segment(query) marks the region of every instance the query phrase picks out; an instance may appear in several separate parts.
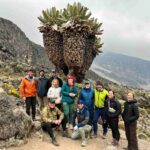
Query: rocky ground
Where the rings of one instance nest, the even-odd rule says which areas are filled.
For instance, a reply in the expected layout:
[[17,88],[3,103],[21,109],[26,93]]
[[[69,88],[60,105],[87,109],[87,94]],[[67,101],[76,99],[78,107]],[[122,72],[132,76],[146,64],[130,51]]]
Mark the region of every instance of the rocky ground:
[[[74,141],[68,138],[63,138],[60,133],[57,132],[56,135],[60,145],[59,147],[56,147],[51,144],[51,140],[49,139],[48,135],[44,133],[44,136],[40,135],[42,134],[38,132],[33,135],[28,139],[28,143],[20,147],[12,147],[7,149],[10,150],[45,150],[43,149],[48,150],[54,149],[63,150],[78,150],[82,149],[91,150],[100,150],[98,149],[107,150],[123,150],[123,147],[126,147],[127,143],[125,136],[124,131],[120,130],[121,136],[120,144],[118,148],[111,146],[111,131],[109,130],[107,137],[105,140],[101,138],[100,133],[102,133],[101,129],[100,127],[99,135],[97,139],[93,138],[94,139],[89,139],[87,147],[84,148],[80,146],[81,142],[80,140],[76,140]],[[149,150],[150,144],[150,142],[142,140],[139,140],[139,150]]]

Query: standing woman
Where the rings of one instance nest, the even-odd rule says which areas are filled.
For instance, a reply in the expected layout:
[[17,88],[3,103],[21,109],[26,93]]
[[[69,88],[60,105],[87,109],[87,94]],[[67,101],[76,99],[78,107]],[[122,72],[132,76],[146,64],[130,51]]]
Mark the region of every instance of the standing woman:
[[48,91],[47,96],[49,98],[55,99],[55,101],[56,107],[60,109],[61,110],[62,110],[61,105],[61,98],[62,100],[61,93],[61,87],[59,87],[59,83],[58,79],[53,79],[52,82],[52,84]]
[[129,92],[127,96],[127,100],[124,105],[124,110],[122,115],[125,125],[125,129],[126,137],[128,141],[128,147],[124,149],[129,150],[138,150],[138,146],[137,135],[136,131],[137,127],[137,121],[139,117],[138,103],[137,102],[134,98],[134,96],[132,92]]
[[113,140],[112,143],[113,146],[119,146],[119,142],[120,136],[118,124],[119,120],[119,116],[121,113],[121,106],[119,102],[115,99],[114,93],[111,89],[108,93],[108,99],[107,99],[105,104],[106,106],[105,105],[106,109],[106,115],[107,121],[111,129],[112,133]]
[[67,77],[67,82],[66,82],[63,84],[61,92],[62,92],[62,96],[63,108],[64,113],[67,123],[67,127],[70,127],[68,128],[73,129],[73,118],[74,106],[74,102],[75,98],[77,95],[77,87],[75,85],[75,78],[73,76],[69,75]]

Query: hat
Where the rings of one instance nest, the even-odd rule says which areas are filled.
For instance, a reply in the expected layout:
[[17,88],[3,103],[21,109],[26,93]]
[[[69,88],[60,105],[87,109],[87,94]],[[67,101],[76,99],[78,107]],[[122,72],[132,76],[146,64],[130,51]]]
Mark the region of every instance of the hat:
[[88,80],[84,80],[84,84],[89,84],[92,83]]
[[98,82],[97,80],[96,85],[99,85],[103,86],[103,83],[99,81]]
[[78,100],[78,104],[83,104],[84,105],[85,104],[83,100]]
[[55,103],[55,99],[53,98],[48,98],[48,102],[53,103]]

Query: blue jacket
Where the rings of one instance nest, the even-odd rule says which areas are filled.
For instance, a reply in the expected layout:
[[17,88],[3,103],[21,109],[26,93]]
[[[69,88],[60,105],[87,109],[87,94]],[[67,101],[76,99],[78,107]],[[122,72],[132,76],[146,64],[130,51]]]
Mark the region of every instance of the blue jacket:
[[75,127],[75,123],[76,119],[77,118],[78,125],[77,123],[78,128],[85,126],[87,123],[88,125],[89,119],[89,112],[86,107],[83,107],[83,109],[81,111],[78,107],[74,114],[73,119],[73,124]]
[[93,88],[85,89],[87,88],[82,88],[81,93],[80,91],[79,99],[83,100],[85,104],[85,106],[86,106],[88,110],[90,110],[94,109],[94,92]]

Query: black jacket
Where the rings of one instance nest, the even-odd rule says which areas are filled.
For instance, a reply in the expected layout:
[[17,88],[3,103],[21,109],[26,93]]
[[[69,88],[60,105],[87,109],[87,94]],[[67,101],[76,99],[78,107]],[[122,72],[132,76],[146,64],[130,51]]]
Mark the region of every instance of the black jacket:
[[37,90],[37,94],[39,97],[43,97],[47,96],[47,94],[49,86],[49,80],[45,77],[41,77],[39,78],[37,84],[38,82]]
[[134,101],[127,102],[129,101],[125,102],[124,106],[124,110],[122,115],[124,122],[129,124],[130,123],[134,122],[135,121],[139,118],[139,115],[138,104],[136,100],[132,100]]
[[[117,100],[113,99],[111,100],[107,99],[105,103],[106,113],[106,118],[108,119],[115,118],[119,117],[119,116],[121,113],[121,105]],[[116,112],[111,112],[109,111],[109,107],[113,108],[115,111]]]

